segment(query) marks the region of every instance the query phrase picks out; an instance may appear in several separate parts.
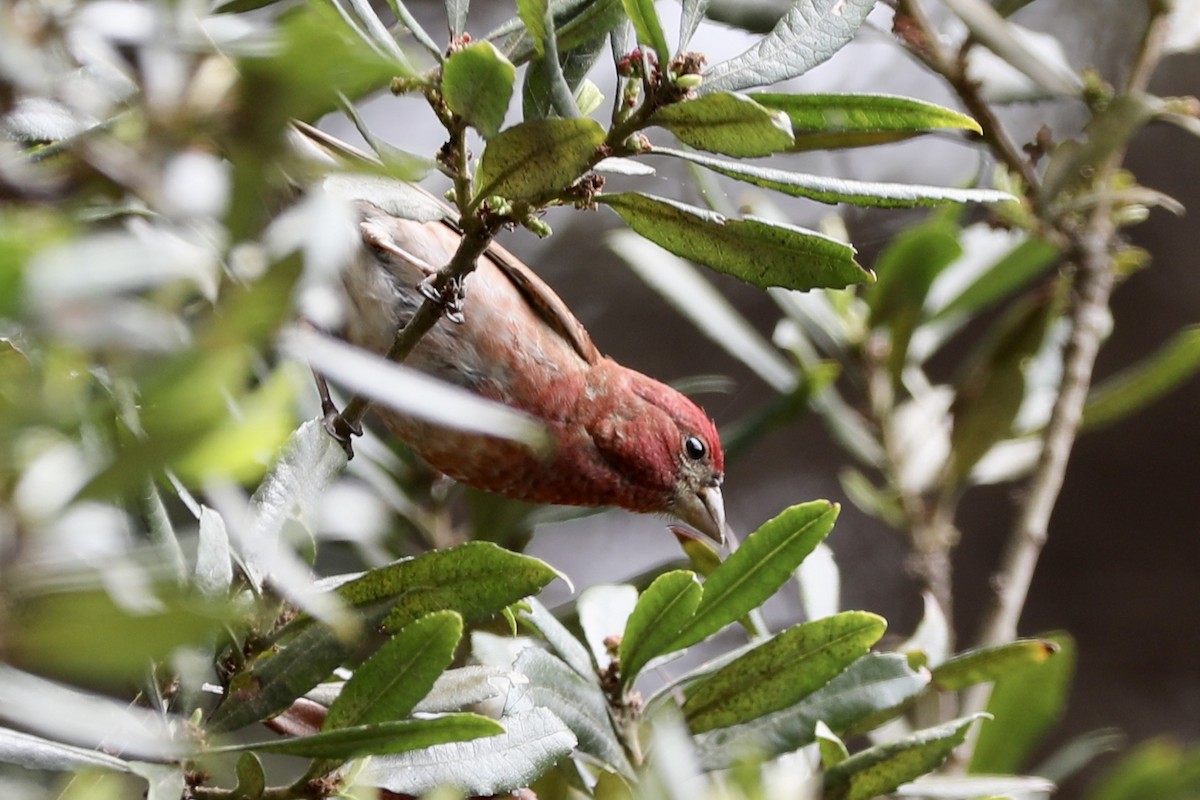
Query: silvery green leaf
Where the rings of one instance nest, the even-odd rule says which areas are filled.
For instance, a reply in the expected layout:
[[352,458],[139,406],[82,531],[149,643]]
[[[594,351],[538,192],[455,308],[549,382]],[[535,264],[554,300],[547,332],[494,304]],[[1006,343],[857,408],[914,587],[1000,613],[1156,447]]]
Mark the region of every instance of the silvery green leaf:
[[227,531],[222,517],[214,510],[203,505],[200,512],[198,541],[195,572],[195,583],[204,594],[221,595],[227,593],[232,583],[233,573],[232,555]]
[[510,680],[508,672],[495,668],[483,666],[469,666],[460,668],[447,670],[439,676],[428,693],[414,708],[415,713],[434,713],[456,711],[497,697],[503,692],[496,682],[507,684]]
[[611,637],[619,637],[624,631],[629,617],[637,603],[638,593],[636,588],[630,585],[597,584],[583,591],[577,602],[579,620],[594,659],[602,670],[613,660],[605,643]]
[[770,33],[741,55],[712,67],[705,74],[699,92],[730,91],[776,83],[798,76],[828,59],[852,38],[875,4],[875,0],[798,0]]
[[632,176],[646,176],[655,174],[656,170],[647,164],[632,159],[620,157],[610,157],[602,160],[596,164],[593,171]]
[[130,765],[132,771],[146,780],[148,784],[147,792],[145,796],[146,800],[177,800],[185,795],[186,781],[183,766],[179,764],[162,764],[142,762],[134,762]]
[[550,647],[559,657],[580,675],[595,680],[597,673],[597,668],[587,647],[581,642],[536,598],[528,598],[529,611],[523,614],[523,618],[537,629]]
[[469,0],[446,0],[447,15],[449,28],[453,38],[461,37],[465,30],[469,6]]
[[930,774],[899,787],[892,793],[898,797],[921,798],[925,800],[958,800],[962,798],[1011,797],[1023,800],[1042,800],[1049,798],[1056,788],[1052,781],[1037,776],[945,775],[934,775]]
[[682,0],[683,12],[681,16],[678,48],[678,52],[684,52],[700,23],[704,19],[706,10],[709,4],[709,0]]
[[98,769],[125,772],[131,770],[128,762],[104,752],[68,745],[22,732],[0,727],[0,762],[18,765],[29,770],[69,771]]
[[822,542],[809,555],[801,564],[796,572],[800,590],[800,596],[806,619],[811,620],[820,619],[837,613],[840,609],[840,572],[834,559],[832,549]]
[[569,755],[576,744],[576,737],[559,718],[546,708],[535,708],[500,719],[505,733],[467,742],[446,743],[407,753],[371,758],[356,777],[359,784],[382,787],[396,793],[422,795],[440,786],[453,786],[468,795],[494,795],[528,785],[561,759]]

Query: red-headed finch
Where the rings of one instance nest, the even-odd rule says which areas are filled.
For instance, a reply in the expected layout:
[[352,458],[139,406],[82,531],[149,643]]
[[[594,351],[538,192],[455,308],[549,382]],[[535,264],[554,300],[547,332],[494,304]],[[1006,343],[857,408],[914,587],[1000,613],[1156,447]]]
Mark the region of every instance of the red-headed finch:
[[[466,279],[461,323],[442,317],[409,354],[407,365],[539,418],[551,433],[556,447],[545,458],[512,441],[450,430],[382,408],[374,409],[380,421],[433,467],[462,483],[523,501],[586,506],[617,506],[637,512],[667,514],[722,542],[726,528],[722,495],[723,453],[715,425],[698,406],[678,392],[599,353],[586,330],[551,289],[514,256],[493,243]],[[376,353],[386,353],[399,326],[404,325],[424,299],[417,285],[452,260],[461,236],[446,222],[422,223],[393,216],[368,203],[360,202],[363,249],[343,275],[350,306],[345,338]]]

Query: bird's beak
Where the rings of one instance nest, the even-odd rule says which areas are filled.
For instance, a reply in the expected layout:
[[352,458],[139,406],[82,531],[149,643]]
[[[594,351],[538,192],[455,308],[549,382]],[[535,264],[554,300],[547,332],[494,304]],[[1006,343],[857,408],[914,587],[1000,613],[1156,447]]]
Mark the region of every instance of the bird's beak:
[[726,537],[727,526],[722,493],[718,486],[708,486],[700,489],[693,495],[688,496],[678,509],[676,509],[678,518],[692,526],[719,544],[723,544]]

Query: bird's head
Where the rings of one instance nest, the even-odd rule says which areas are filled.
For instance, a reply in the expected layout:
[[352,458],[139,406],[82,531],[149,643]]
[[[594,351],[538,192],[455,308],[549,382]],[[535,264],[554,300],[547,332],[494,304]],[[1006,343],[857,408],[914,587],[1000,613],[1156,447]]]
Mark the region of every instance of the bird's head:
[[631,502],[619,503],[634,510],[664,513],[687,523],[719,543],[724,541],[727,529],[721,486],[724,478],[724,455],[715,424],[700,407],[679,392],[649,377],[622,367],[620,401],[610,406],[592,430],[593,440],[603,456],[631,486]]

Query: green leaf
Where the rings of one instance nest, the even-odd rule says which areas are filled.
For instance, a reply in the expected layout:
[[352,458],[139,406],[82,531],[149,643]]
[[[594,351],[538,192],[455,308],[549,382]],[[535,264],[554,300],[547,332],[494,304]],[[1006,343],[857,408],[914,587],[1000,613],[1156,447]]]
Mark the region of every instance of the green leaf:
[[1012,424],[1025,398],[1025,365],[1040,348],[1051,323],[1058,317],[1062,302],[1058,289],[1050,293],[1042,292],[1019,299],[994,326],[987,339],[972,357],[959,384],[951,410],[953,417],[951,436],[953,482],[964,481],[976,463],[998,442],[1011,433]]
[[549,31],[546,21],[549,8],[548,0],[517,0],[517,8],[520,19],[524,24],[535,52],[540,58],[545,56],[545,44]]
[[[720,160],[698,154],[656,146],[651,154],[665,155],[689,161],[728,177],[793,196],[803,197],[831,204],[844,202],[867,207],[903,207],[932,206],[950,203],[996,203],[1014,201],[1015,197],[1005,192],[983,189],[964,189],[907,184],[856,181],[824,177]],[[752,155],[753,142],[746,142],[747,154],[729,153],[733,155]]]
[[470,0],[446,0],[447,18],[449,30],[453,38],[457,38],[461,37],[465,30],[469,7]]
[[986,308],[1029,282],[1057,260],[1060,250],[1041,238],[1031,237],[1023,240],[985,270],[959,294],[934,313],[933,319],[937,320],[955,316],[972,314]]
[[775,83],[801,75],[829,58],[850,40],[875,4],[875,0],[798,0],[769,33],[741,55],[710,68],[704,75],[701,92],[731,91]]
[[957,129],[981,133],[978,123],[970,117],[947,108],[911,98],[880,94],[816,94],[750,93],[749,97],[764,107],[784,112],[789,117],[794,137],[792,151],[867,146],[903,140],[932,130]]
[[715,93],[664,106],[652,115],[648,124],[666,128],[681,141],[695,148],[736,157],[759,157],[789,149],[793,143],[791,126],[785,114],[765,108],[746,96],[728,93]]
[[605,141],[605,131],[600,124],[588,118],[535,120],[527,121],[504,131],[489,142],[483,153],[476,177],[479,199],[497,195],[513,200],[535,202],[549,199],[583,175],[596,159],[598,147]]
[[1066,705],[1076,659],[1074,641],[1065,634],[1054,634],[1046,637],[1060,648],[1054,657],[1016,669],[1011,669],[999,677],[992,688],[987,711],[996,718],[979,732],[968,771],[978,774],[1000,774],[1017,772],[1025,766],[1029,755],[1048,730],[1061,716]]
[[1146,406],[1181,385],[1200,369],[1200,324],[1184,328],[1155,353],[1139,363],[1093,387],[1088,397],[1084,410],[1082,423],[1085,428],[1101,427],[1119,420]]
[[1083,140],[1069,140],[1060,144],[1052,153],[1043,178],[1042,192],[1044,197],[1057,198],[1091,183],[1097,167],[1113,153],[1126,146],[1129,140],[1162,110],[1164,100],[1147,94],[1121,94],[1114,98],[1104,110],[1093,116],[1085,127]]
[[486,139],[496,136],[503,122],[512,95],[516,68],[489,42],[480,40],[453,53],[444,64],[442,82],[443,97],[451,110],[462,117]]
[[503,734],[505,729],[493,719],[470,713],[458,713],[431,719],[414,719],[383,722],[336,729],[309,736],[212,748],[204,752],[211,754],[246,751],[301,756],[311,758],[347,760],[356,756],[398,754],[449,742],[462,742]]
[[266,787],[266,777],[260,760],[253,752],[245,752],[239,758],[235,767],[235,773],[237,782],[234,796],[251,800],[261,797]]
[[1097,781],[1095,788],[1088,795],[1088,800],[1190,800],[1200,794],[1200,748],[1193,746],[1189,750],[1163,736],[1143,743],[1129,753]]
[[[587,115],[597,107],[602,97],[597,89],[585,77],[607,45],[607,38],[600,36],[569,51],[559,54],[557,58],[541,57],[532,60],[526,72],[522,95],[523,114],[526,120],[541,119],[556,115],[569,118]],[[563,105],[567,106],[564,114]]]
[[841,508],[823,499],[791,507],[765,523],[747,538],[713,573],[704,583],[702,597],[693,615],[669,649],[680,649],[700,641],[759,606],[790,578],[792,573],[809,553],[829,534]]
[[883,634],[886,624],[882,618],[869,613],[851,611],[793,626],[731,662],[703,681],[689,688],[682,709],[691,730],[697,733],[750,721],[792,706],[824,685],[867,651]]
[[825,797],[835,800],[865,800],[889,793],[901,785],[932,771],[946,759],[954,748],[963,742],[971,724],[979,718],[987,718],[986,713],[959,719],[939,726],[922,730],[898,740],[869,748],[848,758],[826,772],[824,778]]
[[702,590],[694,572],[684,570],[676,570],[662,574],[641,594],[626,626],[619,650],[621,682],[623,686],[631,686],[643,667],[654,658],[667,652],[701,600]]
[[821,760],[821,764],[826,770],[846,760],[850,754],[843,741],[822,721],[817,722],[814,733],[819,749]]
[[462,633],[462,618],[454,611],[439,611],[421,618],[404,627],[354,671],[353,675],[330,707],[322,727],[324,731],[403,719],[429,691],[438,677],[450,664]]
[[671,57],[671,52],[667,43],[653,0],[622,0],[623,8],[633,24],[639,44],[650,47],[655,51],[659,64],[665,68]]
[[579,750],[593,756],[627,777],[633,777],[633,770],[616,735],[610,718],[607,701],[598,684],[579,675],[569,666],[551,654],[536,648],[526,648],[513,665],[513,671],[525,676],[530,680],[526,691],[537,706],[548,709],[564,722],[577,738]]
[[744,756],[768,759],[797,750],[815,741],[817,723],[823,721],[835,732],[842,736],[865,727],[864,721],[878,719],[903,706],[925,688],[929,681],[928,673],[913,671],[904,657],[896,654],[871,654],[859,659],[821,688],[791,707],[744,724],[716,730],[697,736],[698,754],[706,769],[721,769],[731,766]]
[[773,286],[803,290],[820,287],[843,288],[851,284],[871,282],[873,276],[854,260],[854,247],[805,229],[753,218],[730,220],[712,211],[637,192],[597,196],[596,201],[610,207],[637,233],[673,253],[762,288]]
[[598,682],[597,669],[589,649],[566,628],[557,618],[536,599],[530,598],[528,602],[529,608],[522,618],[539,631],[551,649],[580,676]]
[[954,656],[932,670],[932,682],[935,687],[942,690],[955,691],[981,683],[990,683],[1014,671],[1031,664],[1040,664],[1058,652],[1058,645],[1048,640],[1036,639],[1020,639],[997,646],[969,650]]
[[468,796],[501,794],[529,784],[559,760],[570,753],[576,742],[575,736],[552,712],[544,708],[534,708],[528,711],[502,717],[505,733],[467,743],[447,743],[408,753],[372,758],[356,776],[358,784],[382,787],[397,793],[421,796],[441,786],[454,786]]

